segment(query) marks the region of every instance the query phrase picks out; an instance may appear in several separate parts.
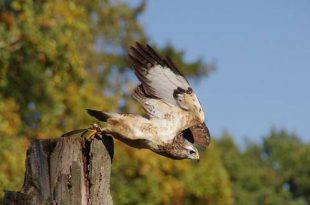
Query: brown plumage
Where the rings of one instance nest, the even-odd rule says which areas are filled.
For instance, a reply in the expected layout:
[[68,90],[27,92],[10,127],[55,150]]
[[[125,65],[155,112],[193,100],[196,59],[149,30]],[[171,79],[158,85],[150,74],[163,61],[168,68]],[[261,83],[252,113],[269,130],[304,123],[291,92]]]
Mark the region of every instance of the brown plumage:
[[209,146],[211,139],[210,133],[205,123],[203,123],[189,128],[183,131],[182,133],[184,137],[185,138],[189,141],[195,144],[200,146],[205,147]]

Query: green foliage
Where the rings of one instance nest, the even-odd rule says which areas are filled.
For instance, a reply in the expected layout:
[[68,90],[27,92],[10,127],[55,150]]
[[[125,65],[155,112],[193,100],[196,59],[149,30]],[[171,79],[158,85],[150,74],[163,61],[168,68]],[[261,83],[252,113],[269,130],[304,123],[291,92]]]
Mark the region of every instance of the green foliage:
[[[98,14],[98,19],[104,21],[107,17],[97,8],[98,2],[94,1],[91,6],[85,1],[35,1],[29,0],[21,1],[9,0],[1,2],[0,15],[0,118],[1,123],[0,128],[1,142],[0,157],[1,161],[0,172],[0,188],[15,189],[21,185],[27,143],[26,138],[33,138],[56,137],[65,131],[85,126],[90,123],[90,119],[85,115],[83,110],[88,107],[95,107],[99,109],[113,110],[117,109],[117,101],[121,96],[119,92],[114,92],[107,98],[103,98],[106,94],[104,87],[108,78],[112,72],[112,62],[115,70],[120,70],[125,68],[123,61],[116,63],[110,61],[109,55],[103,51],[98,52],[95,46],[99,33],[95,23],[89,24],[93,18],[90,14]],[[117,9],[121,5],[113,5],[108,2],[102,10],[110,10]],[[118,48],[123,39],[109,37],[106,42],[119,41]],[[106,68],[104,75],[98,75],[100,66]],[[113,57],[123,59],[123,55],[119,54]],[[137,38],[143,33],[137,29]],[[114,28],[122,33],[124,28]],[[133,10],[122,4],[123,9]],[[97,61],[103,56],[105,57],[105,61]],[[104,37],[104,33],[100,31],[100,35]],[[113,86],[117,87],[117,82]]]
[[186,173],[181,177],[185,179],[185,194],[186,204],[201,204],[223,205],[221,204],[229,205],[233,204],[234,201],[232,193],[232,185],[230,181],[229,176],[226,169],[223,164],[221,158],[220,150],[214,141],[211,145],[208,150],[199,152],[201,153],[201,161],[197,164],[193,163]]
[[210,204],[215,205],[226,204],[228,205],[233,204],[233,199],[231,185],[228,175],[221,161],[219,151],[216,145],[212,145],[208,151],[201,151],[201,162],[193,162],[184,160],[177,161],[158,156],[147,150],[141,150],[137,151],[126,147],[122,147],[121,144],[116,144],[116,153],[112,168],[112,188],[115,204],[148,204],[152,205],[159,204]]
[[226,134],[219,140],[219,146],[224,154],[222,157],[224,163],[230,175],[230,179],[233,185],[234,194],[236,198],[236,204],[244,205],[273,204],[277,205],[286,204],[296,205],[309,204],[309,179],[310,167],[309,158],[310,148],[308,144],[304,144],[294,135],[289,134],[284,131],[272,131],[270,135],[266,136],[262,145],[248,145],[243,153],[233,142],[232,138]]
[[309,156],[310,150],[310,145],[302,142],[300,140],[297,136],[293,134],[289,134],[283,130],[278,132],[273,130],[269,136],[265,138],[263,145],[263,150],[267,159],[269,163],[273,168],[279,178],[280,178],[282,186],[284,186],[291,193],[292,197],[301,201],[306,201],[309,205],[310,201],[310,160]]

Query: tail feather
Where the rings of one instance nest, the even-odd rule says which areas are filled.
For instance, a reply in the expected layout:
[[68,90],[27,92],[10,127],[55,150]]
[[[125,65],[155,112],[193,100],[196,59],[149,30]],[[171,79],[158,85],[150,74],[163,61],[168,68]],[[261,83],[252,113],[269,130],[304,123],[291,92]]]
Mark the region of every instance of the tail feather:
[[99,111],[90,109],[86,109],[86,110],[88,113],[90,115],[96,118],[97,120],[105,122],[107,121],[107,119],[113,116],[113,113]]

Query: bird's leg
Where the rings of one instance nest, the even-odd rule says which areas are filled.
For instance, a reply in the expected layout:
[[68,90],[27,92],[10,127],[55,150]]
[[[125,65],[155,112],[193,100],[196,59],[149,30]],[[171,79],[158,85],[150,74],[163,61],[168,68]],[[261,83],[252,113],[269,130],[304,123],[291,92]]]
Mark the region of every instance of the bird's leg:
[[92,141],[95,137],[97,133],[97,131],[93,129],[89,128],[85,130],[81,135],[82,138],[84,138],[89,141]]
[[102,128],[96,123],[93,124],[91,124],[91,126],[84,131],[81,135],[82,138],[84,138],[89,141],[93,140],[96,136],[97,136],[101,137],[102,135],[100,134],[104,132],[104,128]]
[[101,137],[104,132],[106,135],[106,131],[105,128],[102,128],[96,123],[93,124],[91,124],[89,128],[83,129],[74,130],[66,133],[61,136],[62,137],[67,137],[71,136],[75,134],[81,133],[80,137],[84,138],[89,141],[93,140],[96,136]]
[[89,141],[93,140],[96,136],[101,137],[102,137],[102,133],[105,133],[105,128],[102,128],[96,123],[92,124],[91,125],[89,128],[85,129],[85,130],[81,135],[82,138],[84,138]]

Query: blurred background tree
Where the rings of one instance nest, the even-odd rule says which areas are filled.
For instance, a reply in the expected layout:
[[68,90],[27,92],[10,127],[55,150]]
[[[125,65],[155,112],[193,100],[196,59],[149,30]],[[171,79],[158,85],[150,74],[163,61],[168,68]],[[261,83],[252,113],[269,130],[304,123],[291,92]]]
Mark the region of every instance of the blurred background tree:
[[269,135],[265,136],[262,145],[250,144],[246,146],[245,150],[241,152],[239,148],[234,143],[232,137],[228,134],[223,135],[217,144],[221,149],[223,162],[230,176],[230,180],[233,185],[235,199],[236,204],[241,205],[278,204],[303,205],[310,204],[309,197],[310,168],[309,157],[310,149],[309,144],[303,143],[296,135],[287,133],[285,130],[276,131],[272,130]]
[[[85,127],[94,122],[84,111],[85,108],[93,108],[101,110],[131,112],[141,112],[141,108],[130,98],[130,91],[136,83],[126,58],[128,49],[135,41],[150,42],[138,19],[144,10],[146,2],[142,1],[135,7],[121,1],[99,0],[90,1],[76,0],[2,0],[0,4],[0,165],[0,192],[4,189],[17,190],[21,186],[24,172],[24,161],[29,139],[57,137],[69,130]],[[238,204],[309,204],[310,188],[309,175],[310,171],[308,154],[310,148],[296,137],[283,131],[279,132],[272,131],[262,145],[248,145],[243,152],[233,141],[231,136],[225,134],[217,142],[213,141],[209,150],[201,152],[201,161],[197,163],[188,161],[174,161],[154,154],[146,150],[135,150],[117,142],[115,146],[116,151],[112,173],[112,190],[115,204]],[[197,79],[202,76],[207,76],[214,67],[199,59],[194,62],[184,61],[184,52],[175,50],[173,46],[169,44],[162,48],[153,45],[163,54],[170,56],[186,76]]]

